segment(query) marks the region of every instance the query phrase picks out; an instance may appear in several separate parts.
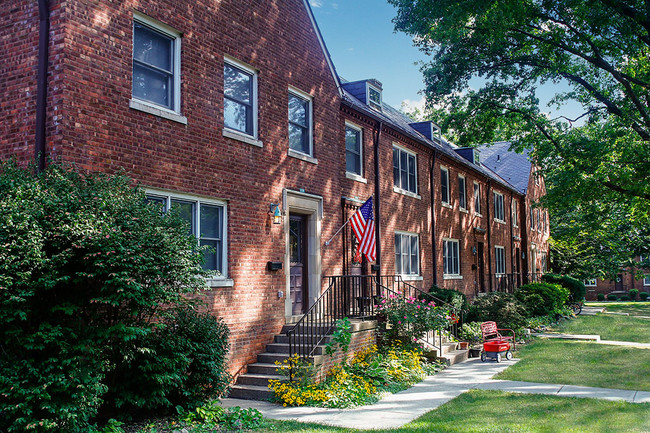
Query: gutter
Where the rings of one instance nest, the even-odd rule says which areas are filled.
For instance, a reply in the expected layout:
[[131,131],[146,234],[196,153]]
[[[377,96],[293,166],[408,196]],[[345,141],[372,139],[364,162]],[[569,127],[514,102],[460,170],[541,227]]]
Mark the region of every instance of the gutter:
[[38,0],[39,14],[40,23],[39,26],[39,43],[38,60],[37,83],[36,125],[35,138],[35,154],[36,170],[38,174],[43,171],[45,167],[46,139],[47,94],[47,75],[49,52],[50,11],[49,6],[49,0]]

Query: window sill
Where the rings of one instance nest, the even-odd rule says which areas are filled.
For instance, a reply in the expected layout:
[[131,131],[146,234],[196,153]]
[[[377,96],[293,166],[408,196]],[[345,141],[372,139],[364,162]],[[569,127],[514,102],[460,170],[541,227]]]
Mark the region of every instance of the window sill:
[[229,138],[249,144],[258,147],[263,148],[263,142],[255,137],[227,128],[224,128],[222,132],[222,136]]
[[468,210],[464,208],[459,208],[459,211],[463,213],[468,214]]
[[445,208],[453,209],[453,206],[451,204],[444,202],[441,203],[442,207],[447,207]]
[[234,285],[234,280],[226,278],[206,278],[206,282],[208,287],[210,288],[229,287],[233,287]]
[[393,189],[394,192],[397,193],[421,200],[421,196],[420,195],[403,189],[396,186],[394,186]]
[[480,213],[474,213],[474,216],[481,218],[484,216]]
[[146,102],[133,99],[130,99],[129,103],[129,107],[132,109],[148,113],[149,114],[186,125],[187,125],[187,118],[181,115],[170,110],[159,107]]
[[366,179],[361,176],[354,173],[346,172],[346,178],[359,182],[366,184],[367,184],[367,179]]
[[446,280],[462,280],[463,278],[463,276],[461,275],[454,275],[446,274],[448,275],[443,275],[443,279]]
[[503,220],[499,220],[501,219],[494,218],[494,222],[501,224],[505,224],[504,225],[507,223]]
[[[401,274],[400,275],[401,279],[404,281],[423,281],[423,276],[419,275]],[[396,278],[396,282],[398,279],[400,278]]]
[[318,164],[318,160],[315,158],[309,155],[293,150],[294,149],[289,149],[287,154],[291,157],[295,158],[314,164]]

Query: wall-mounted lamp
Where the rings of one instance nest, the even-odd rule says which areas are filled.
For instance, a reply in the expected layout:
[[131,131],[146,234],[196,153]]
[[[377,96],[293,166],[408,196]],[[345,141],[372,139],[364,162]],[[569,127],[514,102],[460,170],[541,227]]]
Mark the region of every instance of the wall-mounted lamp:
[[274,224],[281,224],[282,222],[282,213],[279,207],[281,205],[277,204],[272,204],[274,203],[270,204],[270,208],[269,212],[272,216],[273,225]]
[[476,255],[477,254],[477,250],[476,247],[472,247],[472,251],[471,249],[473,255]]
[[526,259],[526,253],[522,251],[522,255],[521,253],[522,256],[522,259]]

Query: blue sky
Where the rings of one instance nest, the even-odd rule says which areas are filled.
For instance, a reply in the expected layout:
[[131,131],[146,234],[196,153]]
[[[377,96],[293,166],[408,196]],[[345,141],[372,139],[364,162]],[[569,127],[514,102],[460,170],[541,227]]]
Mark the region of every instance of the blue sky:
[[[384,0],[309,0],[326,45],[339,75],[350,81],[375,78],[383,83],[383,100],[394,108],[400,108],[404,100],[411,106],[423,106],[423,95],[419,94],[424,86],[418,62],[427,61],[427,57],[413,46],[412,40],[403,33],[395,33],[392,22],[396,9]],[[550,83],[539,88],[537,95],[542,103],[541,110],[550,112],[553,117],[562,114],[573,117],[583,112],[577,104],[571,104],[556,112],[544,106],[555,92],[568,90],[566,84],[558,88]],[[478,79],[474,85],[480,86]]]

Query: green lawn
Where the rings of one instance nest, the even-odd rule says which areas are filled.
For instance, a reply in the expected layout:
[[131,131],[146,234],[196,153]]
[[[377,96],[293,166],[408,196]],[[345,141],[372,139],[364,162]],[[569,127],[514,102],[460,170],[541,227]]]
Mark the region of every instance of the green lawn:
[[[430,412],[399,429],[374,430],[374,432],[425,433],[435,432],[440,433],[549,433],[553,432],[632,433],[650,432],[650,404],[638,404],[590,399],[568,398],[553,396],[505,393],[500,391],[484,391],[474,390],[463,394],[437,409]],[[266,427],[257,432],[296,432],[301,433],[352,432],[360,430],[343,429],[295,422],[267,421]]]
[[550,340],[538,339],[520,348],[516,354],[521,360],[495,377],[497,379],[558,384],[565,384],[634,390],[650,391],[650,350],[613,346],[584,342]]
[[615,312],[628,313],[631,315],[642,316],[646,316],[650,317],[650,302],[590,302],[585,305],[596,307],[605,307],[607,312]]
[[600,335],[602,340],[611,340],[650,343],[650,319],[646,319],[629,316],[624,316],[601,314],[593,316],[586,316],[580,315],[575,319],[562,322],[554,331],[572,334],[593,334]]

